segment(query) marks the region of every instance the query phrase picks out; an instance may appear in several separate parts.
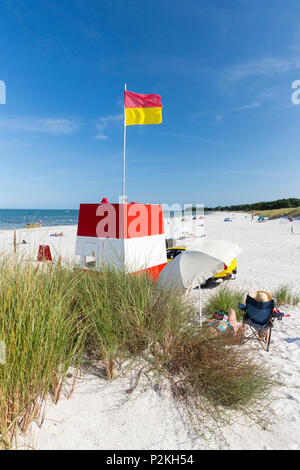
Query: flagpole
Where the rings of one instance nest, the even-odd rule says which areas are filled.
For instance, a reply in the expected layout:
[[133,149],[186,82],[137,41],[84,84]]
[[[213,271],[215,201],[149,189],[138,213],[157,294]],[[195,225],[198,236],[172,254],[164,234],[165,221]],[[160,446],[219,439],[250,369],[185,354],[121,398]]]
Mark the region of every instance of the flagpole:
[[[125,92],[124,94],[124,133],[123,152],[123,172],[122,191],[122,203],[125,203],[125,166],[126,148],[126,122],[125,103]],[[124,90],[125,91],[127,90],[127,86],[125,83]]]

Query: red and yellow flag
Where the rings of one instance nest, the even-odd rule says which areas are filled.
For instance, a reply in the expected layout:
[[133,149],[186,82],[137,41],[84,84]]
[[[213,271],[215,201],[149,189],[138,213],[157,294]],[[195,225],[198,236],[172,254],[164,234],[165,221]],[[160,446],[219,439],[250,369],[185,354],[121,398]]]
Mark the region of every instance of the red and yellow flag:
[[125,112],[126,126],[130,125],[143,124],[158,124],[162,123],[162,110],[161,97],[160,95],[152,94],[144,95],[146,94],[139,94],[127,91],[125,91],[124,96]]

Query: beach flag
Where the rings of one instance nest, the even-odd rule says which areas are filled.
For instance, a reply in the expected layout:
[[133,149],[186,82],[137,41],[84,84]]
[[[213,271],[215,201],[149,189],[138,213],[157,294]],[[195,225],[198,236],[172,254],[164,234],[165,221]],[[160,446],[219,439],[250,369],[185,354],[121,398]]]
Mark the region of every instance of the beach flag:
[[146,125],[151,124],[158,124],[162,123],[162,111],[161,96],[156,94],[139,94],[125,90],[124,95],[125,119],[125,126],[131,125],[144,124]]

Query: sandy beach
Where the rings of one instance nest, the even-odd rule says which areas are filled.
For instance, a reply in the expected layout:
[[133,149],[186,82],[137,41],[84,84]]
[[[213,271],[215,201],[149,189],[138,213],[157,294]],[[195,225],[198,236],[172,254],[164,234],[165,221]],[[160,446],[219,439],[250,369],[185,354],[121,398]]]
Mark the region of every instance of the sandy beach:
[[[131,374],[108,383],[100,366],[83,372],[70,399],[62,397],[56,406],[48,402],[45,420],[42,427],[34,423],[26,437],[20,437],[18,444],[20,448],[51,449],[179,449],[300,449],[300,324],[299,309],[288,306],[280,309],[291,316],[275,322],[269,353],[255,346],[254,354],[267,363],[275,375],[284,385],[275,390],[270,404],[274,414],[273,422],[263,430],[240,418],[232,424],[209,435],[209,440],[201,438],[197,429],[191,425],[184,412],[173,399],[167,389],[158,390],[150,388],[143,392],[143,381],[132,394],[125,393],[131,385]],[[228,240],[238,242],[243,250],[238,259],[238,278],[229,282],[230,288],[242,289],[245,293],[261,289],[272,293],[279,286],[287,283],[295,294],[300,294],[300,266],[299,261],[300,239],[300,221],[294,221],[294,234],[291,233],[291,224],[285,219],[257,223],[244,214],[233,214],[231,222],[224,222],[225,213],[213,213],[206,216],[205,226],[206,238]],[[71,261],[74,254],[76,235],[76,226],[69,226],[17,231],[17,241],[27,240],[28,244],[18,246],[23,255],[34,260],[40,242],[49,244],[55,256],[67,256]],[[9,241],[13,242],[13,231],[0,232],[0,246],[3,251]],[[204,302],[217,289],[205,289],[203,293]],[[64,237],[50,237],[51,233],[62,233]],[[197,302],[196,290],[191,300]],[[10,252],[14,245],[9,245]]]
[[[66,261],[74,262],[77,259],[74,257],[77,228],[78,227],[69,225],[67,226],[62,226],[33,228],[29,229],[25,228],[16,230],[17,253],[18,258],[29,261],[36,261],[39,248],[40,245],[49,245],[53,260],[58,260],[60,256]],[[3,255],[10,255],[14,253],[14,230],[2,230],[0,233],[0,253]],[[64,234],[61,236],[52,236],[56,234]]]
[[0,150],[1,156],[0,221],[0,450],[184,450],[300,450],[300,219],[298,117],[300,110],[299,24],[300,2],[296,0],[266,2],[257,0],[159,1],[45,0],[41,1],[5,0],[0,3],[1,70],[0,75]]

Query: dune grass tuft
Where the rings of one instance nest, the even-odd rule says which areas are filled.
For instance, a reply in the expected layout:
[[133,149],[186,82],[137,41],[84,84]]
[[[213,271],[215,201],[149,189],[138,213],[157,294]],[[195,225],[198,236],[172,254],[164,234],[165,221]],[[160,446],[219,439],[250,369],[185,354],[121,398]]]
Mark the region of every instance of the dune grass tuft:
[[146,276],[129,276],[123,272],[111,270],[87,273],[81,277],[81,283],[78,289],[78,296],[81,310],[87,314],[88,320],[88,329],[87,342],[93,352],[104,362],[108,379],[114,378],[116,362],[120,363],[140,357],[144,353],[148,354],[154,351],[158,344],[165,350],[172,335],[177,334],[186,327],[192,316],[193,309],[189,304],[184,303],[180,295],[157,289],[153,281]]
[[10,443],[18,427],[25,433],[33,419],[41,417],[42,405],[44,400],[49,394],[57,403],[62,388],[65,376],[71,364],[77,368],[80,364],[80,359],[84,345],[84,329],[81,325],[82,319],[76,310],[71,308],[72,299],[76,290],[76,280],[69,271],[61,268],[52,267],[51,273],[45,265],[45,270],[38,270],[28,266],[24,266],[2,262],[0,266],[0,339],[5,346],[5,353],[4,364],[0,364],[0,433],[3,442]]
[[[200,422],[206,414],[220,418],[224,410],[233,408],[248,412],[248,408],[264,397],[272,385],[270,374],[252,360],[247,350],[233,345],[229,336],[211,337],[206,327],[199,327],[196,310],[179,292],[162,290],[147,276],[130,276],[123,272],[106,269],[88,272],[47,263],[34,267],[30,265],[12,263],[6,260],[0,264],[0,339],[5,345],[5,363],[0,365],[0,444],[10,447],[18,430],[26,432],[32,421],[39,419],[42,423],[45,400],[50,396],[56,404],[64,388],[70,367],[74,368],[74,380],[84,361],[101,360],[105,369],[107,378],[111,380],[137,362],[144,364],[153,384],[168,379],[176,398],[183,401],[190,412],[199,416]],[[219,295],[211,304],[212,311],[221,308],[226,309],[241,300],[241,294],[232,294],[221,288]]]
[[265,425],[269,422],[271,412],[265,408],[266,413],[263,418],[261,411],[263,400],[270,398],[270,394],[275,382],[264,364],[253,360],[249,349],[234,346],[231,335],[221,335],[215,336],[210,334],[209,329],[200,328],[197,335],[189,336],[182,335],[169,363],[170,380],[175,395],[186,407],[188,411],[192,409],[200,421],[206,420],[217,425],[224,423],[228,420],[227,410],[239,412],[249,417],[258,424]]
[[290,287],[286,285],[282,285],[272,294],[275,299],[278,306],[285,305],[289,305],[296,306],[298,305],[300,301],[300,297],[297,295],[293,294],[293,293]]
[[242,320],[243,312],[239,310],[238,304],[245,302],[245,293],[239,290],[233,290],[226,286],[218,289],[216,293],[211,296],[207,302],[204,307],[204,315],[211,316],[212,314],[221,310],[228,312],[230,308],[234,309],[236,313],[238,321]]

